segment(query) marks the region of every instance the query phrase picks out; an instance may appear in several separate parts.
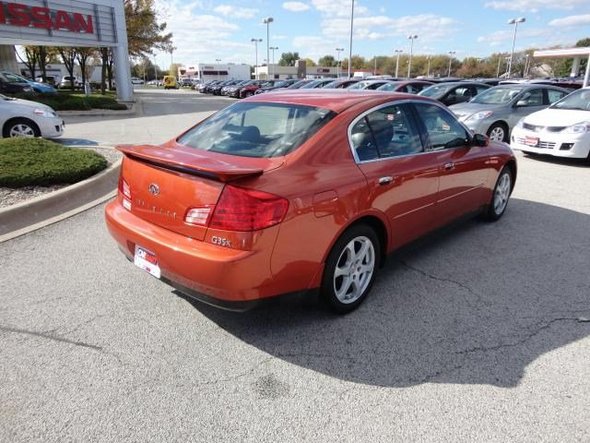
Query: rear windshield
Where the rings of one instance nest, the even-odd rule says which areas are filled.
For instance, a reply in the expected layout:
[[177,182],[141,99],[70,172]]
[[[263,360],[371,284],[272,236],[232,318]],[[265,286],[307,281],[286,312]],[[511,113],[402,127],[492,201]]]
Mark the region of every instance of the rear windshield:
[[335,113],[326,109],[300,105],[267,103],[244,103],[240,102],[226,108],[194,127],[177,139],[179,143],[196,149],[247,157],[275,157],[285,155],[296,149],[314,134],[325,124],[334,117]]

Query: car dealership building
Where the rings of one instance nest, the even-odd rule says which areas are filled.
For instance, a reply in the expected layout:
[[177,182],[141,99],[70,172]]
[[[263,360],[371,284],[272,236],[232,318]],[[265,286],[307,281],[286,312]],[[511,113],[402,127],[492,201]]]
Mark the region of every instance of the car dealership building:
[[93,0],[89,2],[81,0],[19,0],[18,2],[10,1],[0,1],[0,69],[19,72],[15,54],[14,45],[91,47],[95,48],[104,47],[112,47],[115,69],[115,78],[117,86],[117,95],[120,100],[133,100],[133,91],[131,83],[125,16],[123,1],[103,0]]

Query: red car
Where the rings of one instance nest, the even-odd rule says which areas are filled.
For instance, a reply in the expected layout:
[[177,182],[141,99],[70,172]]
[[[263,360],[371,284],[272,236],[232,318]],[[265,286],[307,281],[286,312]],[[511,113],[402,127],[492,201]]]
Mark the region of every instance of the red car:
[[340,314],[354,309],[367,297],[383,258],[395,249],[465,214],[481,213],[489,220],[498,220],[504,213],[518,172],[515,158],[508,145],[471,133],[443,105],[431,99],[405,94],[321,89],[308,91],[288,90],[254,96],[222,110],[162,146],[128,145],[118,147],[124,154],[117,198],[106,206],[106,225],[125,255],[139,267],[190,296],[218,306],[240,310],[268,297],[316,290]]

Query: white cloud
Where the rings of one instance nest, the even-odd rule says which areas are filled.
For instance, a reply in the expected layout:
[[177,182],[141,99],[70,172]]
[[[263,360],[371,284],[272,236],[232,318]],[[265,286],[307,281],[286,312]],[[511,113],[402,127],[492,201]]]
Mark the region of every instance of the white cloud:
[[542,9],[563,9],[570,10],[579,6],[585,6],[588,4],[588,0],[512,0],[510,1],[490,1],[485,3],[485,7],[497,10],[519,11],[524,12],[537,12]]
[[310,5],[301,2],[295,1],[291,1],[287,2],[283,2],[282,7],[286,10],[293,12],[301,12],[306,11],[310,9]]
[[258,11],[257,9],[237,7],[229,5],[219,5],[213,9],[215,12],[228,17],[243,19],[249,19],[253,18],[257,15]]
[[[350,17],[352,10],[352,4],[350,0],[312,0],[311,2],[315,8],[317,10],[327,16],[332,17]],[[356,17],[368,14],[368,9],[359,5],[355,5],[354,12],[355,17]]]
[[590,14],[582,15],[570,16],[558,19],[555,19],[549,22],[550,26],[562,27],[566,27],[583,26],[590,25]]

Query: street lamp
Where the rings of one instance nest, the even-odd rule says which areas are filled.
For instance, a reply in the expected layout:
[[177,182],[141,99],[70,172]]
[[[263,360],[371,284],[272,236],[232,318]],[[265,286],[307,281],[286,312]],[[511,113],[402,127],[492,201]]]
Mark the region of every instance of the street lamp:
[[413,51],[413,46],[414,40],[418,38],[418,35],[409,35],[408,38],[411,42],[410,46],[410,50],[408,66],[408,73],[407,77],[410,78],[411,78],[411,67]]
[[[217,67],[218,79],[219,81],[220,75],[220,69],[218,65]],[[221,61],[221,59],[215,59],[216,62],[219,66],[219,64]]]
[[340,78],[341,65],[340,62],[340,54],[343,50],[344,52],[344,48],[335,48],[335,49],[337,52],[337,78]]
[[352,55],[352,48],[353,32],[354,10],[354,0],[351,0],[351,8],[350,29],[350,33],[349,50],[348,71],[348,78],[351,78]]
[[270,63],[270,51],[269,30],[269,25],[274,21],[273,17],[266,17],[268,18],[263,19],[263,23],[266,24],[266,35],[267,51],[267,55],[266,59],[267,61],[267,77],[269,77],[268,72],[268,63]]
[[448,51],[449,57],[448,75],[446,76],[450,77],[451,73],[451,69],[452,61],[454,54],[456,54],[456,51]]
[[394,51],[396,54],[396,64],[395,77],[398,78],[399,78],[399,62],[400,54],[403,53],[403,50],[397,49]]
[[258,79],[258,72],[257,68],[258,64],[258,43],[263,41],[262,40],[262,39],[251,38],[251,42],[254,42],[255,46],[255,70],[254,75],[255,73],[255,78]]
[[512,46],[511,54],[509,62],[507,74],[507,78],[510,78],[514,54],[515,44],[517,31],[518,23],[522,23],[526,21],[526,18],[522,17],[518,18],[511,19],[506,23],[510,24],[514,24],[514,30]]
[[427,58],[427,78],[430,78],[431,59],[432,58],[431,55],[428,55]]
[[274,51],[279,49],[279,47],[278,47],[274,46],[276,47],[272,47],[268,48],[272,51],[272,63],[271,67],[273,76],[274,79],[274,71],[275,55]]
[[529,57],[531,56],[527,53],[526,55],[525,53],[525,64],[523,72],[523,77],[527,77],[528,75],[528,71],[530,66],[530,62]]

